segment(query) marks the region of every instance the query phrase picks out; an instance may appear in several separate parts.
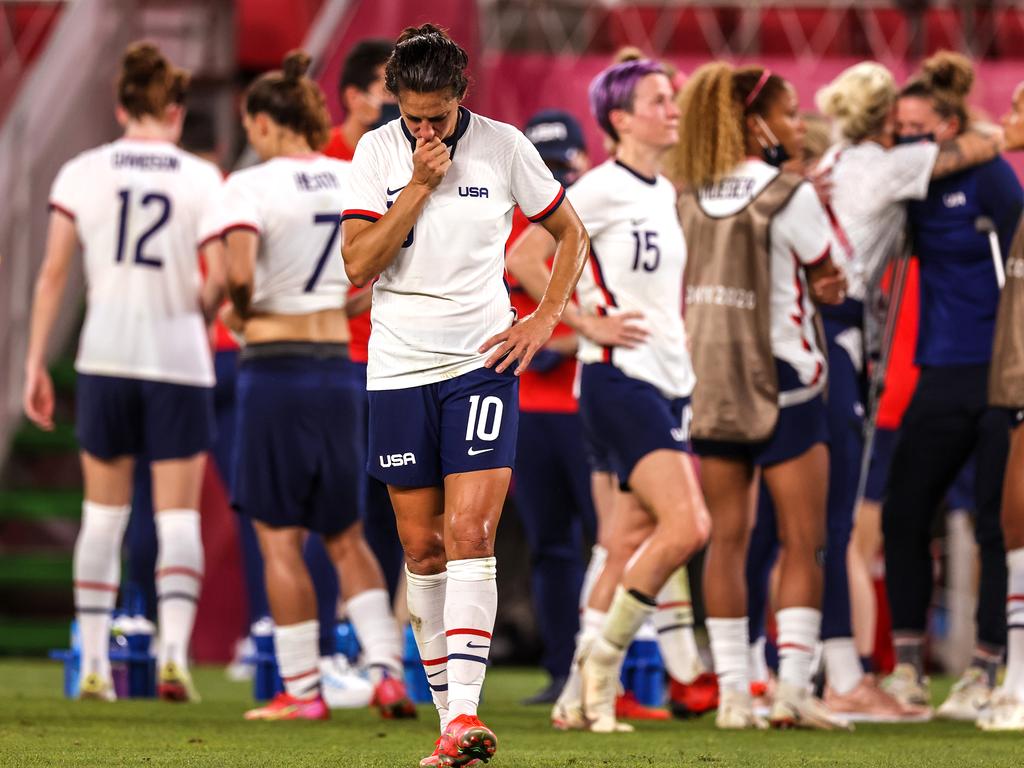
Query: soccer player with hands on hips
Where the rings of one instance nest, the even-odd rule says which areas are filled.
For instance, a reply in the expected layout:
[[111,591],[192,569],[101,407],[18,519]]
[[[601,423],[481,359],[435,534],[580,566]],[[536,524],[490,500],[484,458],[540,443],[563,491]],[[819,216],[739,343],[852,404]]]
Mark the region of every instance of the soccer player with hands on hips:
[[[73,557],[75,606],[82,642],[82,676],[78,697],[113,701],[115,697],[109,660],[110,620],[119,589],[122,539],[129,519],[134,463],[140,456],[152,461],[153,495],[159,553],[156,566],[159,633],[159,697],[183,702],[199,700],[187,668],[188,651],[203,574],[203,554],[198,507],[207,451],[213,441],[213,367],[207,329],[223,296],[224,275],[219,237],[201,241],[201,219],[217,197],[221,175],[215,166],[179,149],[189,74],[172,66],[154,44],[136,43],[125,51],[117,86],[117,120],[126,129],[123,138],[80,154],[62,167],[52,186],[46,256],[36,284],[26,365],[24,412],[42,429],[53,430],[54,390],[45,366],[45,354],[76,248],[84,250],[88,304],[77,356],[76,427],[85,486],[82,519]],[[197,249],[206,263],[207,275],[202,279]]]
[[281,69],[258,77],[246,94],[243,118],[249,141],[263,162],[235,173],[227,180],[209,228],[224,237],[231,308],[223,314],[228,325],[245,336],[238,379],[237,445],[233,475],[232,502],[236,509],[253,520],[264,561],[268,599],[274,623],[275,652],[285,689],[267,705],[247,712],[247,720],[325,719],[330,715],[322,694],[316,596],[302,553],[307,531],[320,535],[339,577],[342,598],[361,645],[377,705],[384,717],[411,717],[416,713],[404,689],[400,631],[391,612],[383,574],[363,535],[359,514],[361,475],[359,438],[363,412],[361,381],[348,355],[349,332],[345,305],[349,284],[336,251],[348,163],[317,153],[327,139],[329,122],[322,91],[305,73],[311,59],[300,50],[287,55]]
[[[559,321],[588,255],[588,237],[562,190],[528,139],[513,127],[474,114],[460,105],[467,91],[467,53],[437,27],[429,24],[404,30],[386,67],[386,87],[397,97],[402,117],[363,136],[355,150],[342,226],[342,252],[348,277],[359,287],[374,281],[367,381],[370,400],[368,472],[388,484],[406,557],[408,605],[416,640],[440,718],[441,733],[434,750],[420,765],[461,766],[493,755],[498,739],[476,716],[498,601],[493,541],[513,466],[518,417],[517,374],[525,370]],[[516,321],[504,281],[504,250],[516,204],[533,221],[542,222],[558,243],[551,280],[536,312]]]

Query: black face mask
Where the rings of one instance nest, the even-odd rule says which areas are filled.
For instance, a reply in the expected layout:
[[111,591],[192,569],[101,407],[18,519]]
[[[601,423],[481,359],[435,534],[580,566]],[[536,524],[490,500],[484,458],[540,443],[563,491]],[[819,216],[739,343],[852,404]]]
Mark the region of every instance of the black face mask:
[[371,130],[382,126],[400,117],[400,109],[396,103],[382,103],[380,113],[376,122],[371,126]]
[[929,142],[935,142],[936,138],[934,133],[931,132],[927,133],[896,136],[895,141],[896,145],[912,144],[924,141]]
[[784,146],[780,144],[776,144],[763,148],[762,153],[763,160],[768,164],[780,169],[782,165],[792,158]]

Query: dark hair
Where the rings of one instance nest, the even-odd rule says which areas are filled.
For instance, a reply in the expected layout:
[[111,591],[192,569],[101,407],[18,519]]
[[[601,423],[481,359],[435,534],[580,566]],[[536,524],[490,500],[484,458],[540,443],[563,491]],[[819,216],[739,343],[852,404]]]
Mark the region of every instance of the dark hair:
[[339,95],[343,98],[345,89],[351,85],[362,91],[366,91],[376,78],[378,68],[387,63],[394,49],[394,45],[390,40],[379,38],[369,38],[360,41],[354,45],[344,61],[338,84]]
[[743,114],[754,114],[765,117],[773,104],[787,89],[787,82],[780,76],[763,67],[757,66],[737,68],[733,73],[732,80],[733,95],[735,100],[742,108]]
[[132,118],[138,119],[146,115],[162,117],[168,105],[183,104],[189,83],[189,73],[170,64],[156,45],[149,42],[137,42],[128,46],[122,58],[122,65],[116,88],[118,102]]
[[425,24],[419,27],[407,27],[398,38],[393,52],[386,64],[385,83],[388,90],[397,97],[402,89],[424,94],[448,89],[454,97],[461,100],[465,95],[468,85],[468,79],[465,71],[468,65],[468,55],[465,50],[452,40],[444,29],[432,24]]
[[923,62],[920,72],[900,91],[900,98],[919,98],[929,101],[937,114],[945,120],[954,117],[958,117],[961,131],[967,128],[969,120],[966,99],[972,89],[974,80],[974,69],[969,59],[959,54],[948,51],[940,51]]
[[330,120],[324,95],[318,85],[305,74],[311,62],[310,56],[300,49],[288,53],[283,60],[282,69],[268,72],[258,78],[249,88],[246,95],[245,107],[249,116],[265,112],[279,125],[290,129],[304,136],[312,149],[317,150],[325,144],[329,136]]

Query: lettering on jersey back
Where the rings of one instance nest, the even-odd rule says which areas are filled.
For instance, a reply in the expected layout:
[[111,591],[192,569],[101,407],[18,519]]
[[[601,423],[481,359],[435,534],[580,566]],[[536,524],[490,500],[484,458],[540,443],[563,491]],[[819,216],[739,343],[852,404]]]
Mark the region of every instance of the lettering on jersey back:
[[294,175],[295,182],[298,189],[305,192],[336,189],[340,189],[340,184],[333,173],[327,171],[314,173],[299,172]]
[[755,179],[751,177],[727,177],[700,189],[700,198],[705,200],[722,199],[738,199],[752,196],[754,191]]
[[489,198],[488,188],[471,186],[463,187],[458,187],[458,192],[460,197],[485,198]]
[[114,168],[126,168],[151,171],[177,171],[181,168],[179,158],[172,155],[160,154],[140,154],[120,151],[112,154],[112,163]]

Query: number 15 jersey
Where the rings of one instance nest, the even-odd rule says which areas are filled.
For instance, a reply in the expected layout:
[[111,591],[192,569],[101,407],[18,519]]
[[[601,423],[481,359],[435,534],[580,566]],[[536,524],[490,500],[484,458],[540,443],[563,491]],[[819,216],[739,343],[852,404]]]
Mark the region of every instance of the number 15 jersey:
[[122,139],[84,152],[63,165],[49,194],[51,207],[72,219],[83,248],[87,289],[87,310],[75,367],[81,373],[161,381],[186,385],[213,386],[214,379],[209,342],[200,305],[201,277],[197,252],[201,244],[201,217],[210,209],[220,187],[220,175],[215,166],[175,147],[170,142]]
[[578,282],[577,293],[582,310],[593,314],[612,315],[630,311],[643,312],[642,324],[651,335],[635,348],[603,347],[581,336],[577,357],[582,363],[608,362],[630,377],[651,383],[668,399],[687,397],[693,392],[695,377],[687,349],[682,312],[683,275],[687,257],[686,245],[676,211],[676,191],[666,177],[647,178],[620,162],[611,159],[582,176],[568,191],[568,196],[591,237],[591,260]]

